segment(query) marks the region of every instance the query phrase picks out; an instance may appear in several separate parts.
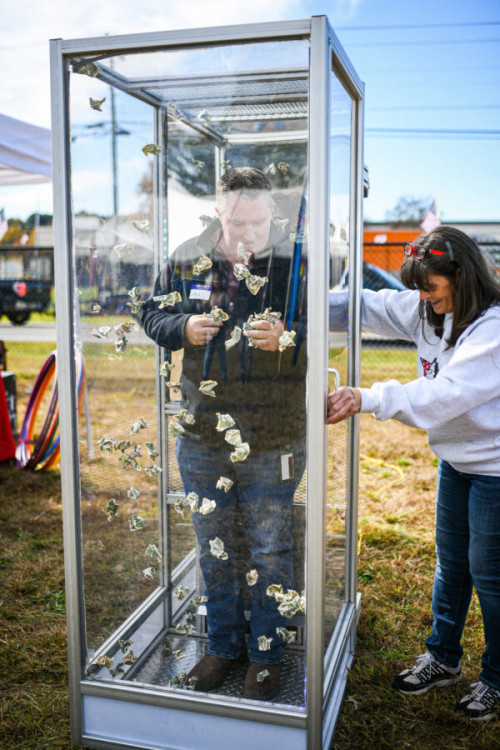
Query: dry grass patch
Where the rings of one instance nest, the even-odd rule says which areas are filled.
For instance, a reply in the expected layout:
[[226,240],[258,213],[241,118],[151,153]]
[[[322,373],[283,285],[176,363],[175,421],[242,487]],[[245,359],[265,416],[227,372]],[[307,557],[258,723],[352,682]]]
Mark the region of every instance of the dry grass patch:
[[0,484],[2,488],[2,501],[0,505],[0,576],[1,580],[0,613],[2,624],[0,639],[0,747],[22,750],[30,748],[69,748],[69,739],[66,638],[60,481],[58,472],[34,474],[3,465],[0,469]]

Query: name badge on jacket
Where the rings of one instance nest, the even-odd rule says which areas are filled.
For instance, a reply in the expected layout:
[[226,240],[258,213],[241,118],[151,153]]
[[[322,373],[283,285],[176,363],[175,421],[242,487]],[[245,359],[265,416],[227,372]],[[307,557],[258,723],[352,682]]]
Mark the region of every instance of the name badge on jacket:
[[190,290],[189,299],[209,300],[213,286],[209,285],[195,284],[193,283]]

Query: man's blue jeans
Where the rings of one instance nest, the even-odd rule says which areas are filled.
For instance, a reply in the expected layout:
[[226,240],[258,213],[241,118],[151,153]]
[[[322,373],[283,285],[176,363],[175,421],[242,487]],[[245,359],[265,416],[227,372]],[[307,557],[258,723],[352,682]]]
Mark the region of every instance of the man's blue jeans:
[[[280,450],[250,454],[246,461],[233,463],[229,460],[230,446],[226,452],[210,449],[181,435],[177,440],[176,451],[179,468],[186,494],[193,491],[199,496],[200,504],[204,497],[217,501],[215,511],[207,515],[192,513],[192,519],[200,550],[200,562],[206,584],[209,654],[225,658],[236,658],[249,649],[251,661],[274,664],[284,661],[284,643],[275,628],[287,626],[287,620],[279,614],[276,600],[265,593],[270,584],[282,584],[284,591],[293,588],[293,542],[291,532],[291,517],[294,494],[304,469],[304,454],[302,445],[294,446],[295,469],[293,478],[282,481],[280,470]],[[212,555],[209,542],[217,537],[222,540],[229,559],[222,560]],[[215,488],[220,475],[230,478],[234,483],[227,493]],[[258,636],[272,638],[270,650],[259,650]],[[245,574],[253,569],[259,573],[257,583],[249,587]],[[248,628],[244,612],[250,603],[250,632],[247,645],[245,639]]]
[[446,462],[440,461],[438,475],[436,519],[436,544],[437,558],[433,594],[433,633],[426,641],[429,652],[438,660],[452,666],[457,666],[462,655],[461,638],[474,586],[477,592],[483,617],[486,647],[482,657],[482,669],[480,679],[493,688],[500,689],[500,477],[459,473]]

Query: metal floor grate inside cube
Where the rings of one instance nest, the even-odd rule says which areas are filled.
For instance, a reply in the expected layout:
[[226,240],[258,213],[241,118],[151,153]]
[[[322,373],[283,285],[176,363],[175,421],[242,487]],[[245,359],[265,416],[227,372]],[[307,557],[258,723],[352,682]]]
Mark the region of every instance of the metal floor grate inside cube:
[[[168,686],[174,678],[182,672],[188,673],[207,652],[208,648],[207,639],[194,637],[186,638],[174,634],[167,637],[150,655],[133,676],[134,681],[159,686]],[[281,686],[280,691],[273,703],[300,708],[305,708],[305,658],[301,653],[288,650],[285,654],[285,659],[281,676]],[[231,698],[243,699],[243,689],[246,670],[246,665],[236,665],[216,691],[211,692],[210,695],[219,695]],[[176,657],[173,653],[182,654],[182,658]]]

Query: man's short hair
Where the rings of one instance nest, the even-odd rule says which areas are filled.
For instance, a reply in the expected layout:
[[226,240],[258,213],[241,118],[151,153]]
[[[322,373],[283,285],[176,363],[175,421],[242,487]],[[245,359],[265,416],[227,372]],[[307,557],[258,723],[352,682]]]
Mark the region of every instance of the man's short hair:
[[247,197],[252,199],[256,197],[256,192],[265,191],[270,193],[272,189],[271,183],[268,177],[259,169],[250,167],[241,167],[228,170],[221,177],[217,185],[217,197],[219,198],[230,192],[239,191]]

